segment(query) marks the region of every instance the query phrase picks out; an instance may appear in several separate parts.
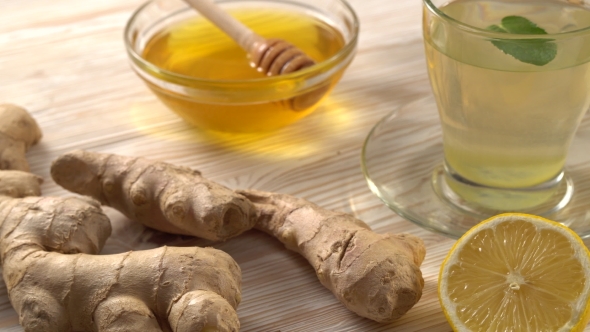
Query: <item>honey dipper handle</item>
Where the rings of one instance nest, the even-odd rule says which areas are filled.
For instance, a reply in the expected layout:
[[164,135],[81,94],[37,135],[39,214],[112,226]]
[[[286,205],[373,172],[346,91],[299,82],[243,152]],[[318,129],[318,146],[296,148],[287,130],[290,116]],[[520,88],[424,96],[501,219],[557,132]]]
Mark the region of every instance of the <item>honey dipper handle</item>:
[[265,42],[264,38],[258,35],[219,7],[212,0],[183,0],[194,8],[235,41],[241,47],[247,52],[251,53],[261,44]]

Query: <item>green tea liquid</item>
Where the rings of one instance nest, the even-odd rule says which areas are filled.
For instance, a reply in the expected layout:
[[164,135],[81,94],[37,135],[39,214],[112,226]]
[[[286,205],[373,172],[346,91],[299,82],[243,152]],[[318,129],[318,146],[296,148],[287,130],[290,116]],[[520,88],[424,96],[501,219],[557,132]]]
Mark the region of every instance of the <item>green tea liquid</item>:
[[[446,164],[466,180],[489,187],[506,188],[519,188],[539,185],[557,176],[564,167],[567,151],[579,122],[590,105],[590,46],[583,42],[589,39],[578,38],[579,42],[557,43],[557,55],[550,63],[540,66],[522,62],[498,49],[488,38],[467,39],[463,33],[454,34],[435,19],[424,28],[427,59],[431,83],[438,103],[443,133]],[[590,26],[590,11],[582,7],[556,1],[500,1],[458,0],[440,8],[447,15],[461,22],[484,29],[494,24],[500,24],[503,17],[514,15],[525,17],[547,31],[549,34],[576,30]]]

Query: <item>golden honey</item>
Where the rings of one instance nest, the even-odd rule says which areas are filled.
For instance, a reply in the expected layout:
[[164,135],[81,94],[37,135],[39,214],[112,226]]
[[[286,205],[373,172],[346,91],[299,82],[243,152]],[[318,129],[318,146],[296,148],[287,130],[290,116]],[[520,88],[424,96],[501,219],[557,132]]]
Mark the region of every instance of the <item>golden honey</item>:
[[[295,97],[322,89],[328,93],[341,77],[346,65],[328,64],[320,70],[309,68],[292,74],[270,78],[251,67],[246,52],[220,30],[202,17],[194,17],[173,24],[153,36],[142,51],[142,57],[148,62],[158,67],[158,79],[169,82],[171,88],[166,88],[161,85],[147,83],[163,102],[187,121],[201,128],[230,132],[250,132],[265,131],[282,127],[310,114],[322,100],[316,100],[310,105],[295,107],[293,101]],[[332,57],[345,46],[345,41],[341,32],[321,19],[301,13],[279,8],[243,8],[230,10],[229,13],[257,33],[266,38],[280,38],[296,46],[316,61],[320,67],[323,61]],[[314,75],[322,77],[314,81]]]

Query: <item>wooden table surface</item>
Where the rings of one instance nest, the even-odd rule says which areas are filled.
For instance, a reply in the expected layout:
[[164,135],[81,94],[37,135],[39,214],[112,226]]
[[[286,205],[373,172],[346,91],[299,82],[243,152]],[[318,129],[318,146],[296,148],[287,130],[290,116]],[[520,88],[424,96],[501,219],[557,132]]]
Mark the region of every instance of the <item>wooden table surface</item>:
[[[250,231],[225,243],[212,245],[231,254],[243,269],[243,299],[238,309],[243,331],[451,331],[439,307],[436,291],[439,266],[454,240],[427,231],[405,220],[390,210],[369,190],[360,168],[360,153],[365,138],[375,123],[397,106],[431,94],[427,77],[421,33],[421,0],[350,0],[361,21],[360,42],[356,58],[331,96],[315,113],[300,122],[267,136],[257,138],[237,137],[232,140],[220,140],[188,125],[164,107],[131,70],[125,53],[122,35],[126,21],[143,0],[0,0],[0,101],[18,104],[29,109],[44,131],[44,139],[27,154],[33,171],[46,179],[42,187],[44,195],[71,195],[53,182],[49,175],[50,162],[59,155],[73,149],[79,149],[147,157],[198,169],[207,177],[231,188],[251,188],[285,193],[305,198],[323,207],[348,212],[365,221],[377,232],[408,232],[420,237],[426,242],[427,254],[422,269],[425,285],[421,301],[398,321],[389,325],[382,325],[360,317],[344,308],[318,281],[312,269],[302,257],[285,249],[277,240],[257,231]],[[103,254],[151,248],[163,245],[211,245],[201,240],[156,232],[130,221],[114,210],[106,208],[114,227]],[[22,331],[2,283],[0,290],[0,330],[5,331]]]

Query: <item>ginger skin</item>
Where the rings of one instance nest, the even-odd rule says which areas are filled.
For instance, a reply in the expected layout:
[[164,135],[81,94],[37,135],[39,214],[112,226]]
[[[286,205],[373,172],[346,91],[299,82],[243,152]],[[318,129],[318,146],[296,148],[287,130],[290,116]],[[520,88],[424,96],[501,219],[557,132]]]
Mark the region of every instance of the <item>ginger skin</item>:
[[149,227],[168,233],[190,235],[216,241],[224,241],[254,227],[255,220],[252,216],[252,204],[244,197],[227,188],[202,177],[198,171],[165,163],[109,154],[102,154],[78,150],[61,156],[52,163],[51,174],[56,183],[73,192],[93,197],[105,205],[110,206],[118,210],[130,219],[135,220]]
[[425,249],[422,240],[409,234],[379,234],[372,231],[368,225],[349,214],[324,209],[306,200],[287,195],[249,190],[238,191],[256,204],[258,216],[256,228],[274,236],[288,248],[303,255],[313,267],[321,283],[333,293],[347,308],[361,316],[383,323],[389,323],[399,318],[418,302],[421,296],[424,283],[419,267],[425,257]]
[[44,181],[41,177],[24,171],[4,170],[0,172],[0,195],[11,196],[9,197],[20,198],[28,196],[38,196],[41,194],[40,185]]
[[19,199],[0,195],[0,258],[10,300],[25,331],[63,332],[76,331],[103,331],[113,332],[134,331],[149,332],[176,331],[239,331],[239,323],[235,308],[240,301],[241,274],[238,266],[228,254],[212,248],[184,248],[168,247],[110,255],[98,255],[111,231],[110,223],[97,202],[89,198],[29,197]]
[[29,165],[24,155],[30,147],[38,143],[42,136],[41,130],[35,121],[26,110],[18,106],[10,104],[0,104],[0,170],[16,170],[29,171]]

